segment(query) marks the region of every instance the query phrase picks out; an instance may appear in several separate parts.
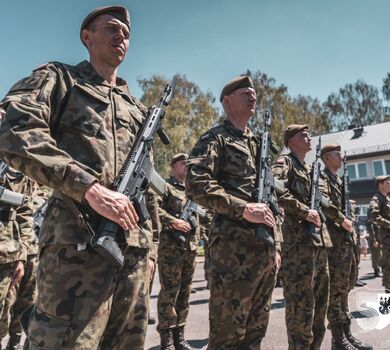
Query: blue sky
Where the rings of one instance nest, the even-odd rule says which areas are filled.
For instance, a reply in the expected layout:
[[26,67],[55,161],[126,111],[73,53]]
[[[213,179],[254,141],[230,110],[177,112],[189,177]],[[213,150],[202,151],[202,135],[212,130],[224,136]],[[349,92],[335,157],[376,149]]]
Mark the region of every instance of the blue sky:
[[[387,20],[390,9],[390,0],[228,0],[135,0],[129,1],[115,0],[115,4],[125,5],[130,11],[132,19],[132,35],[129,52],[118,73],[126,79],[134,95],[140,97],[141,92],[135,79],[158,73],[170,78],[175,73],[186,74],[187,78],[195,82],[205,91],[210,91],[217,97],[225,82],[248,69],[262,71],[274,77],[277,82],[286,84],[291,95],[303,94],[324,99],[345,84],[361,78],[381,89],[383,79],[390,70],[390,27]],[[33,68],[42,63],[55,60],[75,64],[89,56],[79,40],[79,27],[84,16],[97,6],[114,4],[110,1],[74,0],[0,0],[0,36],[2,47],[0,54],[0,97],[4,95],[15,81],[29,74]]]

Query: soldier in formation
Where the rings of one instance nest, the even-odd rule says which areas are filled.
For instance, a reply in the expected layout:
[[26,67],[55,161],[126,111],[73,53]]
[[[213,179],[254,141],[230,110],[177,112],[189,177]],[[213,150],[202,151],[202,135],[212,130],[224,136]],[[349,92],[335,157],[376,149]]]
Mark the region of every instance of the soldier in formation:
[[210,328],[208,350],[259,349],[266,332],[269,316],[271,295],[274,287],[276,270],[280,260],[278,249],[268,246],[255,236],[255,224],[265,224],[271,231],[276,223],[272,212],[266,204],[255,203],[252,198],[256,177],[256,160],[259,141],[248,127],[248,121],[255,114],[256,94],[252,81],[247,75],[234,79],[226,84],[221,93],[220,99],[227,117],[222,124],[207,131],[199,140],[192,151],[189,159],[186,180],[186,192],[188,197],[214,213],[209,236],[209,286],[210,290],[209,313]]
[[332,242],[332,247],[328,249],[328,256],[330,283],[329,305],[327,314],[328,322],[328,327],[332,333],[332,350],[347,350],[362,349],[369,350],[373,347],[364,343],[352,336],[350,328],[350,319],[348,305],[349,281],[349,277],[351,273],[353,253],[353,242],[352,238],[353,230],[353,223],[349,218],[345,217],[343,210],[344,200],[344,192],[343,183],[337,172],[340,168],[342,164],[341,147],[335,144],[324,145],[321,151],[321,158],[325,164],[325,168],[322,175],[325,185],[324,191],[329,197],[331,202],[326,219],[326,223]]
[[383,284],[386,293],[390,293],[390,196],[389,198],[390,190],[390,176],[384,175],[376,178],[376,183],[377,191],[371,200],[369,206],[369,212],[370,214],[369,221],[378,226],[378,236],[382,245],[383,261]]
[[[80,39],[89,52],[90,59],[75,66],[54,62],[39,67],[28,77],[16,83],[2,101],[1,106],[6,112],[0,127],[0,156],[8,163],[38,182],[54,189],[41,230],[39,242],[40,258],[37,277],[38,296],[29,316],[28,333],[29,349],[53,349],[65,347],[75,349],[143,349],[148,315],[148,266],[153,266],[154,262],[148,258],[152,244],[152,227],[148,220],[140,230],[137,224],[138,216],[132,204],[126,196],[111,190],[111,186],[129,152],[147,111],[143,105],[130,95],[126,82],[117,76],[118,67],[124,59],[129,46],[130,36],[130,18],[127,10],[119,6],[108,6],[94,10],[84,20],[80,29]],[[102,217],[112,220],[122,228],[120,246],[125,258],[123,267],[115,268],[90,246],[91,234],[80,219],[79,210],[81,205],[90,207],[89,223],[97,228]]]

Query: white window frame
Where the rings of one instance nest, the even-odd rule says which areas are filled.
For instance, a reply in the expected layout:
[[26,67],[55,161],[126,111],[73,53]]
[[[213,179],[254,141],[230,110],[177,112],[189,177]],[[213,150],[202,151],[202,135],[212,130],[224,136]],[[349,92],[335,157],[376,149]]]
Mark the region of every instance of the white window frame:
[[380,176],[375,173],[374,162],[380,162],[382,167],[382,171],[384,175],[385,173],[385,168],[384,159],[376,159],[372,161],[372,166],[373,174],[375,177]]
[[[355,181],[360,180],[369,179],[368,173],[368,169],[367,162],[363,161],[365,162],[350,163],[347,165],[354,166],[355,168],[355,172],[357,176],[357,177],[353,179],[351,177],[351,181]],[[367,176],[365,177],[361,177],[360,175],[358,165],[360,164],[365,164],[366,168]]]
[[[359,207],[360,211],[359,209],[359,213],[358,216],[366,217],[367,216],[367,212],[368,210],[369,204],[361,204],[356,206]],[[363,215],[363,208],[365,208],[365,212]]]

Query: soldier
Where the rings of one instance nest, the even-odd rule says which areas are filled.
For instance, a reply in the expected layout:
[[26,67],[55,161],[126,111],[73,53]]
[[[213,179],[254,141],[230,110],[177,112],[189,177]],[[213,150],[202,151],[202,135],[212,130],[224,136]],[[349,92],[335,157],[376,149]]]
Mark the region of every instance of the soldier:
[[[184,181],[188,154],[180,153],[173,156],[171,162],[172,176],[166,181],[169,185],[167,193],[163,197],[159,208],[161,220],[163,227],[160,237],[158,256],[159,275],[161,287],[158,299],[158,328],[161,338],[161,349],[168,350],[174,349],[181,350],[192,349],[189,344],[185,341],[184,330],[189,309],[189,298],[191,290],[191,286],[196,264],[195,260],[200,234],[198,218],[196,227],[192,227],[190,223],[179,218],[186,201]],[[181,241],[175,234],[176,231],[183,232],[186,242]]]
[[383,263],[383,285],[385,288],[386,293],[390,293],[390,200],[389,196],[390,192],[390,176],[386,175],[376,177],[376,183],[377,191],[371,200],[369,205],[370,221],[379,226],[379,235],[382,243]]
[[[210,230],[209,243],[210,270],[209,283],[210,292],[209,313],[210,328],[208,350],[246,349],[259,349],[267,327],[269,318],[270,300],[275,281],[276,267],[280,262],[280,254],[255,236],[255,224],[265,224],[272,230],[275,225],[275,218],[267,205],[260,203],[254,203],[252,197],[255,186],[257,168],[256,163],[259,141],[248,128],[248,121],[255,114],[256,94],[252,81],[249,76],[241,76],[227,83],[221,93],[220,97],[226,116],[224,123],[211,129],[201,137],[192,151],[188,164],[186,180],[186,191],[188,196],[201,205],[213,212],[213,219]],[[276,247],[280,250],[280,242]]]
[[[28,197],[22,206],[16,208],[4,203],[0,203],[0,235],[1,233],[0,247],[0,340],[8,334],[8,319],[10,300],[10,296],[9,291],[13,289],[20,281],[28,268],[24,266],[28,260],[27,256],[30,246],[34,239],[33,229],[32,208],[32,202],[31,197]],[[31,181],[21,173],[8,168],[8,170],[1,182],[1,186],[15,192],[26,193],[31,192]],[[13,338],[8,342],[15,347],[19,343],[17,339]]]
[[[55,62],[39,67],[31,75],[15,84],[0,105],[7,111],[0,127],[0,153],[6,161],[43,185],[54,188],[40,232],[39,246],[40,258],[37,275],[38,296],[29,317],[28,331],[29,349],[56,349],[60,348],[85,349],[143,349],[147,325],[148,305],[148,265],[155,265],[149,258],[149,252],[152,242],[152,231],[150,221],[146,222],[142,231],[137,227],[138,215],[126,195],[110,190],[112,184],[128,154],[145,117],[146,108],[130,95],[126,82],[117,76],[117,68],[124,59],[129,46],[130,30],[130,19],[127,9],[119,6],[108,6],[94,10],[83,21],[80,31],[81,41],[89,51],[90,59],[75,66]],[[122,229],[119,242],[125,259],[122,269],[114,268],[90,246],[91,235],[81,222],[78,207],[90,206],[89,222],[95,229],[103,216],[118,224]]]
[[[36,296],[36,274],[38,263],[38,239],[35,227],[35,219],[34,220],[34,227],[28,227],[31,231],[31,238],[28,243],[27,260],[25,264],[25,273],[20,282],[9,289],[1,321],[4,325],[4,329],[8,329],[9,339],[6,349],[13,350],[18,348],[23,332],[20,320],[22,312],[28,308],[34,303]],[[27,194],[32,198],[32,211],[35,217],[35,213],[47,199],[42,191],[38,187],[38,183],[29,180],[31,185],[29,186]]]
[[351,272],[353,255],[352,244],[353,222],[344,216],[343,211],[343,183],[337,173],[342,164],[341,147],[335,144],[324,145],[321,151],[321,158],[326,166],[321,177],[325,183],[324,191],[330,198],[331,204],[327,212],[326,223],[332,242],[333,247],[328,249],[329,276],[330,284],[329,305],[327,314],[328,320],[328,327],[332,333],[332,350],[344,350],[365,349],[370,350],[372,347],[358,340],[351,335],[350,326],[351,321],[348,310],[349,276]]
[[374,277],[384,277],[380,269],[382,267],[383,261],[382,250],[382,246],[381,241],[379,237],[379,226],[374,223],[370,221],[371,213],[371,207],[369,207],[367,213],[367,231],[369,235],[368,241],[370,248],[371,253],[372,267],[374,271]]
[[[286,322],[288,337],[289,349],[320,349],[325,332],[325,318],[328,304],[329,284],[329,273],[328,269],[326,247],[331,247],[331,241],[325,225],[321,223],[320,216],[318,212],[309,208],[309,202],[311,186],[311,167],[304,162],[305,156],[311,149],[311,139],[307,125],[291,125],[286,128],[284,135],[285,146],[289,148],[291,152],[278,158],[273,168],[275,176],[284,182],[286,186],[286,193],[279,197],[279,204],[284,210],[284,220],[282,226],[283,238],[284,242],[282,246],[282,282],[286,307]],[[321,243],[315,243],[311,238],[306,227],[308,223],[312,223],[316,226],[321,228]]]

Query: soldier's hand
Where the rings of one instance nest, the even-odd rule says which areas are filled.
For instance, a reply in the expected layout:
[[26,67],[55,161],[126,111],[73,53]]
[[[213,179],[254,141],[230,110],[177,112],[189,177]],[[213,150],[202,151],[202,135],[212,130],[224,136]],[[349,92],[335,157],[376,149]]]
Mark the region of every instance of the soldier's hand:
[[319,215],[317,211],[315,210],[310,209],[306,217],[305,216],[305,220],[314,224],[318,227],[322,226],[321,225],[321,220]]
[[24,275],[25,271],[24,267],[24,263],[21,261],[17,261],[12,275],[10,287],[11,288],[17,284],[22,278]]
[[268,206],[266,204],[262,203],[247,203],[244,210],[243,214],[243,218],[248,221],[252,223],[260,224],[264,224],[272,228],[276,225],[275,219],[272,212]]
[[174,229],[182,232],[187,233],[191,230],[191,225],[186,221],[179,219],[177,219],[171,224]]
[[96,182],[89,187],[85,193],[85,198],[91,207],[91,208],[104,217],[118,224],[125,230],[135,229],[137,226],[138,216],[130,200],[124,195],[118,192],[110,190]]
[[379,245],[378,241],[374,240],[376,241],[373,241],[373,246],[374,248],[378,248],[379,246]]
[[343,228],[350,233],[354,232],[353,231],[353,224],[351,220],[347,219],[345,219],[341,224],[342,228]]

